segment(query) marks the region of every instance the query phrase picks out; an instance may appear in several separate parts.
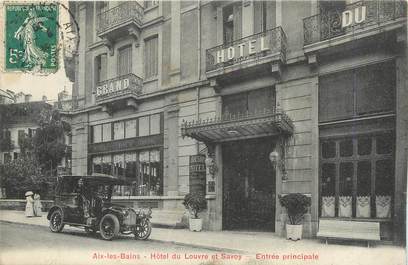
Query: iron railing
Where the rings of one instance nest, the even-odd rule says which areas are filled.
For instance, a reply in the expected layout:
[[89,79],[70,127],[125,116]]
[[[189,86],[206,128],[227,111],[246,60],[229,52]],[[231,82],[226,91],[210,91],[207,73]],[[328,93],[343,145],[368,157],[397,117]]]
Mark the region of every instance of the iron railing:
[[[405,0],[365,0],[346,5],[344,9],[329,10],[325,12],[309,17],[303,19],[304,37],[304,45],[308,45],[317,42],[322,41],[346,34],[355,30],[373,25],[377,25],[381,23],[398,19],[404,17],[406,13],[406,5]],[[353,12],[357,8],[363,7],[364,5],[366,9],[366,17],[364,21],[358,24],[354,23],[347,27],[342,28],[342,13],[349,10]]]
[[278,124],[282,124],[283,123],[293,130],[294,126],[292,121],[289,117],[284,111],[280,109],[272,108],[266,109],[261,110],[256,110],[253,112],[233,113],[225,113],[218,117],[188,121],[183,120],[182,127],[182,135],[185,136],[187,135],[187,130],[193,128],[210,126],[219,125],[231,122],[240,122],[250,120],[266,118],[270,119],[274,122]]
[[[138,95],[142,94],[143,90],[143,79],[139,77],[134,74],[130,73],[131,74],[124,75],[111,79],[100,82],[97,86],[101,90],[101,94],[97,92],[96,97],[96,102],[100,101],[121,96],[126,94],[138,96]],[[126,79],[128,83],[127,88],[121,87],[121,89],[117,89],[117,82],[125,82]],[[113,89],[109,88],[112,84]],[[107,86],[104,88],[105,84]]]
[[[259,59],[267,56],[272,54],[276,54],[280,53],[284,60],[285,59],[286,49],[286,45],[287,41],[285,32],[283,31],[282,27],[277,27],[272,29],[243,38],[224,44],[216,46],[206,50],[206,71],[210,71],[238,64],[242,64],[249,60],[254,59]],[[254,54],[236,58],[225,62],[217,63],[216,60],[217,52],[224,50],[230,47],[234,47],[248,42],[254,40],[258,40],[262,37],[264,37],[267,46],[269,50],[258,52]],[[249,48],[247,44],[246,49]]]
[[98,14],[98,18],[97,33],[99,34],[126,22],[134,20],[137,24],[141,25],[143,20],[144,12],[144,8],[136,1],[127,1],[115,7],[105,11]]

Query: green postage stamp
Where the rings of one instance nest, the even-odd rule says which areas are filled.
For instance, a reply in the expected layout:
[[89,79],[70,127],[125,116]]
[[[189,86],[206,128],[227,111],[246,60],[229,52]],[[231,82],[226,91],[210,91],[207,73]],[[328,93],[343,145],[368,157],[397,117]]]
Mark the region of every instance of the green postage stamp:
[[45,72],[55,72],[58,68],[58,5],[39,3],[29,4],[7,3],[5,5],[5,65],[5,71],[22,71]]

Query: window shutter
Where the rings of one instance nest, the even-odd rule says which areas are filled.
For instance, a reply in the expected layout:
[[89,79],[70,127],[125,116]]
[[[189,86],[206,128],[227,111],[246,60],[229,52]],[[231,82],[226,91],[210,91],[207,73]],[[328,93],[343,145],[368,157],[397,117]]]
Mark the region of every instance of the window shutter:
[[158,72],[158,39],[159,38],[156,37],[145,40],[145,78],[149,78],[157,76]]
[[261,32],[264,30],[263,27],[263,18],[264,20],[263,13],[263,6],[264,2],[262,1],[255,1],[253,2],[254,8],[254,34],[256,34]]
[[128,74],[132,72],[132,58],[131,60],[132,55],[131,50],[131,46],[130,46],[120,49],[119,51],[118,68],[118,74],[119,76]]
[[242,5],[240,4],[233,6],[233,25],[234,29],[233,36],[234,40],[238,40],[238,39],[242,38]]

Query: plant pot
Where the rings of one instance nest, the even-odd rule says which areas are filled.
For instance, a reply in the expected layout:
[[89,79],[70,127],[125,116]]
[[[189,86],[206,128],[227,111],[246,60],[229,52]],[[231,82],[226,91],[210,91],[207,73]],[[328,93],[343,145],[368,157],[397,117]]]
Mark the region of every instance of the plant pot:
[[200,232],[202,229],[202,219],[198,218],[196,219],[190,218],[189,221],[189,227],[190,231],[195,231]]
[[302,224],[298,225],[296,225],[286,224],[286,239],[290,239],[296,241],[296,240],[300,240],[302,237],[302,230],[303,226]]

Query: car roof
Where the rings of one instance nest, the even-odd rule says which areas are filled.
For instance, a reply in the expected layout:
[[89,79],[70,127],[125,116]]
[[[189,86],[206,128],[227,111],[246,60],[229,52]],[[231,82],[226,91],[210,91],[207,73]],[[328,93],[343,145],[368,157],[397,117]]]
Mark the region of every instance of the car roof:
[[118,185],[124,185],[128,183],[123,179],[109,175],[103,174],[94,174],[92,175],[62,175],[61,178],[66,179],[76,179],[78,180],[82,178],[84,180],[88,182],[97,182],[109,184]]

